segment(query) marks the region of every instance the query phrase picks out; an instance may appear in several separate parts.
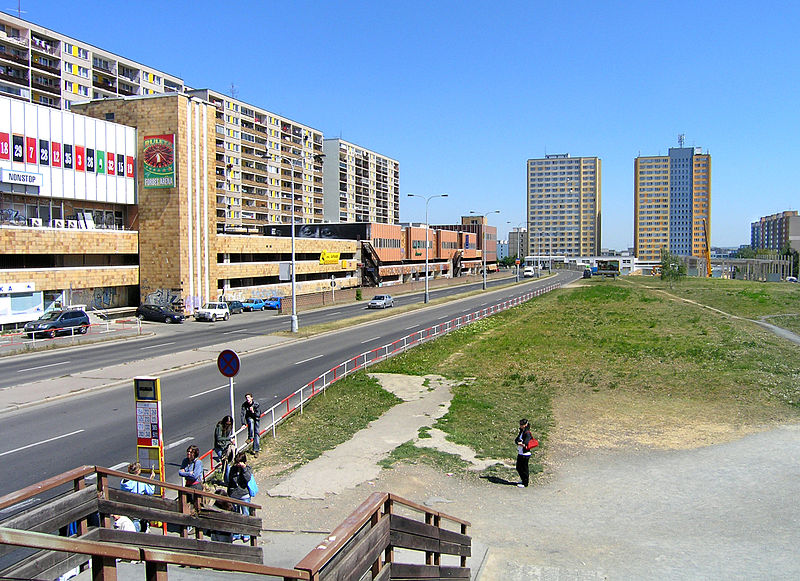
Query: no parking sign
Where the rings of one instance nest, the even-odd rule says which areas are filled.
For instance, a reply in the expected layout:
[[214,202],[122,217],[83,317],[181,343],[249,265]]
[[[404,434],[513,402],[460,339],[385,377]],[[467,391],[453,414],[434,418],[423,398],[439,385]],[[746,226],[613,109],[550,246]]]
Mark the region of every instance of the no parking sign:
[[229,378],[230,396],[230,403],[231,417],[235,419],[234,406],[234,384],[233,377],[237,375],[240,370],[240,360],[238,355],[234,350],[226,349],[219,353],[217,361],[218,369],[222,375]]

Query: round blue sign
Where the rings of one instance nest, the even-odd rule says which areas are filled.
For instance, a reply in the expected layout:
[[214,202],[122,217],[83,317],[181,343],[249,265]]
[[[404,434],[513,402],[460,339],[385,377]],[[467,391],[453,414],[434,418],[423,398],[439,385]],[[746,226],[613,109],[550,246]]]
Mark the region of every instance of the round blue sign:
[[217,361],[219,371],[223,375],[230,378],[236,376],[240,369],[240,360],[238,355],[234,350],[226,349],[219,354]]

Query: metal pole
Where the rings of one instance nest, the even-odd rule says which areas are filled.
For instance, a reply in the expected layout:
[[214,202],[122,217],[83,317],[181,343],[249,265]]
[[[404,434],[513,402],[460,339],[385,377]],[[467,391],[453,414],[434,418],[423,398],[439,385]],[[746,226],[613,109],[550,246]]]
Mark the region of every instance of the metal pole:
[[290,158],[291,186],[292,201],[291,208],[291,292],[292,297],[291,310],[291,333],[298,333],[298,321],[296,303],[296,276],[295,272],[296,268],[295,239],[295,198],[294,175],[294,163]]
[[483,272],[483,276],[482,289],[486,290],[487,286],[486,275],[486,218],[484,215],[484,222],[482,226],[482,234],[483,232],[482,240],[482,252]]
[[[235,418],[235,412],[234,414],[235,409],[234,396],[234,381],[233,377],[230,377],[229,380],[230,404],[230,410],[231,418]],[[235,419],[234,424],[235,426]]]
[[429,282],[428,278],[429,270],[429,234],[428,211],[428,205],[431,198],[426,199],[425,220],[426,237],[425,238],[425,280],[424,303],[429,303]]

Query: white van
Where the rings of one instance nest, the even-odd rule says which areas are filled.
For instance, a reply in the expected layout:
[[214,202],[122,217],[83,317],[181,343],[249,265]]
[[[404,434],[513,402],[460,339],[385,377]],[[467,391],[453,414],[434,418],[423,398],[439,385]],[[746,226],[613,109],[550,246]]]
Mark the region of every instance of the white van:
[[534,277],[535,275],[535,268],[532,266],[525,266],[523,272],[523,277],[526,278]]

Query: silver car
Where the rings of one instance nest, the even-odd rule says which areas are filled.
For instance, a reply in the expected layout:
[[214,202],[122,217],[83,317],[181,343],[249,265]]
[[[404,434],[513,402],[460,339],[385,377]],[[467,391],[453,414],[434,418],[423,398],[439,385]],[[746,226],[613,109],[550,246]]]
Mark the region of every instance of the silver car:
[[390,295],[375,295],[372,300],[368,303],[367,307],[371,309],[376,308],[384,308],[393,307],[393,297]]

